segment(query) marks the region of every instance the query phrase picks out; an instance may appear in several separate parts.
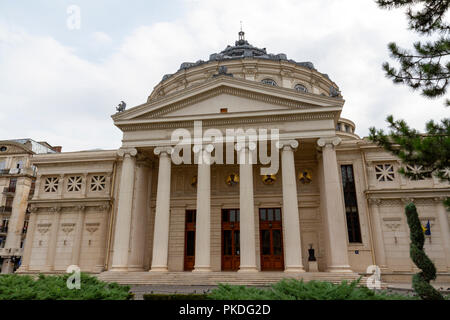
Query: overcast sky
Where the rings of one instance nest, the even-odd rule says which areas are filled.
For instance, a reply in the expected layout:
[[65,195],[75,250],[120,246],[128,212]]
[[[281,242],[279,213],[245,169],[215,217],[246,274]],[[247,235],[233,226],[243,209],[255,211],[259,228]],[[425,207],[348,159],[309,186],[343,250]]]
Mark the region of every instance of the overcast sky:
[[[372,0],[174,0],[160,1],[138,0],[51,0],[17,1],[0,0],[0,139],[32,138],[39,141],[44,140],[53,145],[62,145],[64,151],[119,148],[121,144],[121,131],[113,125],[111,117],[121,99],[130,107],[143,103],[165,73],[174,73],[184,61],[208,60],[210,54],[221,51],[229,44],[234,44],[242,20],[247,40],[253,45],[266,48],[271,53],[286,53],[289,59],[300,61],[311,61],[320,72],[325,73],[339,86],[346,101],[342,115],[356,122],[356,133],[366,137],[369,126],[384,128],[386,115],[390,114],[405,119],[416,128],[423,131],[425,120],[448,117],[449,109],[443,107],[443,100],[429,100],[403,86],[395,86],[384,75],[381,64],[388,59],[387,43],[394,40],[407,48],[418,37],[407,29],[407,21],[402,10],[387,11],[379,9]],[[71,4],[80,8],[80,29],[69,28],[73,14],[66,12]]]

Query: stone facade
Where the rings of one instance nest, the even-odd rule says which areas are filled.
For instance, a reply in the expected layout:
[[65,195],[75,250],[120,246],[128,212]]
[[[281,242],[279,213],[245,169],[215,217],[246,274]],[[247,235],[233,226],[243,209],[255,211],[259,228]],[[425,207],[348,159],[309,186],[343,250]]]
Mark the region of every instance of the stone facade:
[[[314,248],[319,272],[365,272],[369,265],[378,265],[384,273],[411,272],[415,270],[409,258],[408,228],[403,210],[405,201],[415,201],[423,224],[430,221],[432,234],[426,241],[425,249],[441,274],[450,272],[449,214],[442,205],[442,199],[450,194],[450,186],[433,178],[415,181],[401,176],[397,171],[402,164],[395,157],[355,134],[355,123],[340,117],[344,102],[334,82],[308,64],[297,63],[282,56],[261,57],[235,54],[245,43],[225,51],[233,58],[215,57],[207,62],[185,65],[175,74],[166,76],[154,89],[146,103],[113,115],[114,124],[124,132],[120,150],[33,155],[32,164],[38,168],[36,191],[31,201],[31,215],[21,272],[62,272],[70,265],[79,265],[84,272],[149,271],[153,272],[182,271],[205,272],[225,270],[227,235],[224,218],[229,209],[239,209],[239,229],[239,240],[230,240],[239,257],[237,272],[257,272],[268,269],[299,273],[311,271],[308,249]],[[276,154],[279,166],[274,173],[261,175],[261,169],[271,165],[261,162],[261,144],[252,145],[251,141],[239,142],[238,129],[246,131],[279,130],[279,139],[269,141],[269,153]],[[209,135],[214,148],[195,140],[183,141],[191,163],[177,163],[173,158],[179,151],[172,135],[178,129],[195,138],[201,121],[202,138]],[[196,210],[194,238],[188,238],[188,210]],[[231,148],[223,146],[217,137],[233,130]],[[194,247],[191,269],[186,266],[190,242]],[[221,151],[228,162],[216,163]],[[269,221],[269,212],[280,216]],[[239,161],[251,157],[254,162]]]
[[17,267],[20,262],[23,252],[25,237],[28,228],[29,218],[28,201],[34,193],[36,174],[36,168],[31,165],[31,158],[34,154],[51,153],[55,153],[60,151],[61,147],[53,147],[44,142],[37,142],[29,139],[0,141],[0,214],[1,218],[0,235],[0,264],[2,273],[12,273]]

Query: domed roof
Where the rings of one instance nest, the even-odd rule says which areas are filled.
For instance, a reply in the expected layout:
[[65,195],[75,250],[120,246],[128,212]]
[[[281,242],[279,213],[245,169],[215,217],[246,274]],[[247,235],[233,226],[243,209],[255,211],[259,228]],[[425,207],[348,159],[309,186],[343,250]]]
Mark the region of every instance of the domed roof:
[[[250,58],[265,59],[279,61],[287,61],[312,70],[317,71],[314,67],[313,63],[309,62],[298,62],[291,59],[287,59],[287,55],[283,53],[275,54],[267,53],[266,48],[259,48],[252,45],[244,38],[245,33],[242,31],[239,32],[239,40],[236,41],[234,46],[228,45],[224,50],[219,53],[215,53],[211,54],[208,61],[200,60],[194,63],[192,62],[183,62],[177,72],[207,63],[213,61],[222,61],[235,59]],[[162,80],[163,81],[169,78],[173,74],[165,74]],[[323,75],[327,77],[329,77],[325,74]]]

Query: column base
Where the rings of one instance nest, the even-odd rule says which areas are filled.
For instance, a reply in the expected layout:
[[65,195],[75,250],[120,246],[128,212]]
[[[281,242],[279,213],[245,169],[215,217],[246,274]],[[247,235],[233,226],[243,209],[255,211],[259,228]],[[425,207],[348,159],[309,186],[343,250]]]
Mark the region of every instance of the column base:
[[50,272],[54,271],[53,267],[51,266],[45,266],[40,270],[43,272]]
[[211,268],[208,266],[200,266],[198,267],[194,267],[194,270],[192,272],[196,273],[197,272],[212,272]]
[[143,267],[144,266],[130,266],[129,268],[128,266],[128,271],[133,272],[141,272],[145,271]]
[[345,265],[343,266],[331,266],[327,268],[326,272],[337,273],[354,273],[354,271],[352,271],[349,265]]
[[255,267],[257,266],[240,266],[239,270],[237,272],[247,273],[246,272],[250,273],[255,272],[259,272],[259,270]]
[[151,272],[168,272],[168,270],[167,266],[152,266],[150,270],[148,271]]
[[124,272],[128,271],[128,266],[111,266],[111,268],[107,271],[118,272]]
[[29,266],[27,266],[21,265],[16,271],[16,273],[24,273],[28,272],[28,270]]
[[305,271],[303,267],[304,266],[286,266],[284,272],[289,273],[304,273]]
[[105,271],[105,267],[102,265],[98,265],[94,267],[93,272],[96,273],[100,273],[104,271]]

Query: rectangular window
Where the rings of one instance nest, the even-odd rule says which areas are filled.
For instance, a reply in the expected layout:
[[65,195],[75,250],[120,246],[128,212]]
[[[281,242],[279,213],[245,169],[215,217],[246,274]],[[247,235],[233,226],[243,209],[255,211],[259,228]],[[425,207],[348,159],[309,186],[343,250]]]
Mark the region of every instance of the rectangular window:
[[346,212],[348,234],[349,242],[352,243],[360,243],[362,242],[358,210],[356,192],[354,176],[353,165],[342,165],[341,168],[343,188],[345,208]]

